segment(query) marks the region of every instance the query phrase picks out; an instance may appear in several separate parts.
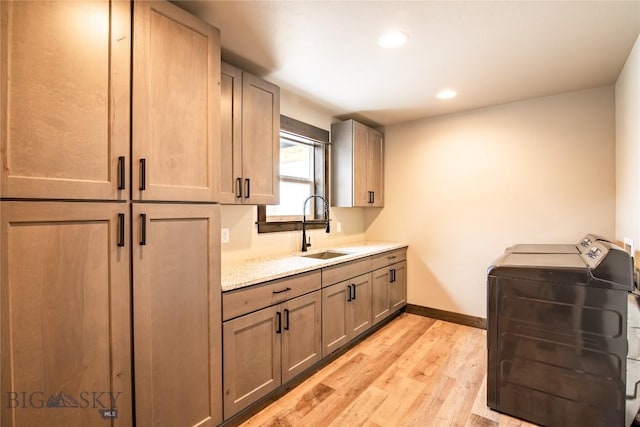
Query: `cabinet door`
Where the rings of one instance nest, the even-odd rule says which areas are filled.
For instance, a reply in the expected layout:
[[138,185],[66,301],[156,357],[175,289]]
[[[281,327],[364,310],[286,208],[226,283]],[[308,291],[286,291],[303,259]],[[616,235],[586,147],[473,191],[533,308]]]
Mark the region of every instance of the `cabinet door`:
[[349,316],[350,338],[354,338],[369,329],[371,325],[372,304],[371,293],[371,274],[369,273],[353,278],[349,282],[353,287],[353,293],[350,308],[348,311]]
[[278,330],[282,331],[282,319],[277,306],[273,306],[223,323],[224,405],[224,417],[227,419],[249,405],[278,387],[281,383],[281,334]]
[[222,134],[220,152],[220,183],[219,202],[224,203],[242,203],[242,193],[243,189],[242,172],[242,70],[222,62],[221,69],[221,126]]
[[367,183],[368,191],[371,191],[371,198],[369,206],[380,207],[384,207],[384,199],[383,182],[384,172],[383,139],[383,135],[379,132],[373,129],[368,129],[367,136]]
[[148,200],[214,201],[218,190],[218,170],[220,134],[220,32],[177,6],[163,1],[136,1],[134,5],[133,124],[132,130],[133,186],[133,198]]
[[[128,426],[132,424],[131,403],[130,346],[129,244],[125,231],[128,227],[127,204],[119,203],[5,202],[0,202],[1,229],[0,233],[1,275],[0,299],[1,327],[1,394],[7,401],[0,405],[0,422],[1,426],[58,427],[79,427],[99,425]],[[117,419],[103,421],[100,411],[117,409]]]
[[243,160],[242,174],[244,178],[242,194],[244,204],[278,204],[279,198],[279,183],[278,179],[279,169],[280,94],[277,86],[244,72],[243,74],[242,133],[243,148],[242,152]]
[[[130,48],[131,42],[130,3],[122,1],[79,1],[69,2],[1,1],[0,6],[0,150],[0,196],[7,197],[63,199],[124,199],[128,198],[127,168],[129,156]],[[126,191],[118,189],[119,166],[123,167],[120,186],[126,186]]]
[[368,182],[368,138],[369,128],[360,123],[353,121],[353,198],[353,206],[370,206],[370,193],[371,189]]
[[349,334],[350,328],[348,322],[348,311],[350,303],[350,282],[345,281],[322,289],[322,348],[323,357],[338,349],[347,343],[350,338]]
[[372,272],[372,318],[373,324],[378,323],[389,315],[390,311],[390,269],[385,267]]
[[133,206],[134,349],[137,424],[147,426],[215,426],[221,422],[221,306],[219,235],[219,207],[215,205],[164,205],[140,203]]
[[407,286],[406,279],[406,261],[392,265],[392,269],[394,270],[394,280],[389,284],[390,292],[390,304],[391,312],[394,312],[406,305],[406,290]]
[[282,335],[282,382],[284,383],[320,360],[322,352],[321,333],[321,291],[316,291],[288,301],[280,306],[283,318]]

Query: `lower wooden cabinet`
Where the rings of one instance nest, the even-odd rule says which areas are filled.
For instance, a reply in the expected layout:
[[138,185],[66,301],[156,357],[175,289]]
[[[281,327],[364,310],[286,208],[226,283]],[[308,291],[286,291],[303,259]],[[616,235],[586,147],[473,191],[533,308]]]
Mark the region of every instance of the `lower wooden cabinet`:
[[372,287],[371,274],[367,273],[322,289],[322,309],[323,313],[322,318],[323,325],[322,330],[322,349],[323,357],[331,353],[346,344],[352,339],[369,329],[372,324],[371,318],[372,296]]
[[381,268],[372,272],[372,321],[374,325],[385,319],[390,313],[390,289],[391,273],[390,268]]
[[224,406],[224,417],[227,419],[275,389],[321,359],[321,299],[320,290],[310,293],[264,309],[232,319],[223,323]]
[[159,427],[215,426],[222,422],[221,387],[221,319],[219,207],[214,205],[134,203],[133,208],[133,306],[136,425]]
[[402,262],[392,265],[392,277],[389,288],[390,300],[389,298],[390,314],[396,312],[407,304],[406,297],[407,290],[406,273],[406,261],[402,261]]
[[372,320],[373,324],[377,324],[406,305],[406,261],[402,261],[391,265],[387,267],[378,269],[372,272]]
[[[132,422],[131,355],[130,350],[130,272],[128,228],[128,204],[122,203],[17,202],[1,201],[0,206],[0,264],[1,386],[0,425],[8,427],[20,426],[39,427],[131,426]],[[104,420],[102,410],[118,417]]]

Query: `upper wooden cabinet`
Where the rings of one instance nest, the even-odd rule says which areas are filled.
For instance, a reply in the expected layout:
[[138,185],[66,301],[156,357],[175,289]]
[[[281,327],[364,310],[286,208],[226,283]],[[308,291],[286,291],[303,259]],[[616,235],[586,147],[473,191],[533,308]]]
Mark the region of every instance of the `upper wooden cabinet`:
[[279,163],[280,99],[279,88],[274,85],[226,63],[222,63],[221,82],[221,121],[222,139],[220,153],[220,185],[219,202],[231,204],[279,204]]
[[384,149],[383,134],[360,123],[353,120],[331,124],[332,137],[332,177],[331,192],[332,206],[343,207],[384,207],[384,191],[383,187],[384,175]]
[[220,34],[218,30],[171,3],[138,1],[134,3],[133,71],[132,164],[133,198],[140,200],[215,201],[218,188],[218,158],[220,138]]
[[1,1],[0,6],[0,197],[67,199],[126,199],[129,195],[127,173],[129,162],[131,24],[130,3],[122,1],[79,1],[67,2]]

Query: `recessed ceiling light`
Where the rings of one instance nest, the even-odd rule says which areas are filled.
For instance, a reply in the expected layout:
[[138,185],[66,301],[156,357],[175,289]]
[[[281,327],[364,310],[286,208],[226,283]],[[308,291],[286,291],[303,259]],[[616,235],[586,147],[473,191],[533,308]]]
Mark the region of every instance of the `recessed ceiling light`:
[[392,48],[399,47],[403,45],[407,42],[408,38],[407,34],[400,31],[390,31],[385,33],[379,37],[378,42],[379,46],[386,48]]
[[435,96],[439,99],[449,99],[453,98],[457,96],[457,92],[454,90],[450,89],[446,89],[441,91]]

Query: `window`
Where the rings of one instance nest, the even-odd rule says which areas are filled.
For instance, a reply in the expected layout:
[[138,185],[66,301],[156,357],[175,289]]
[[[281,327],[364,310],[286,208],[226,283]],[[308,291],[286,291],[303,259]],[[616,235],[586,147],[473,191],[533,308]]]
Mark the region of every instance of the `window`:
[[[285,116],[281,116],[279,186],[280,184],[280,204],[272,206],[258,206],[258,229],[259,233],[270,232],[300,230],[302,219],[302,204],[312,193],[328,197],[327,184],[329,132]],[[307,204],[305,213],[309,228],[321,228],[325,226],[322,221],[324,213],[322,203],[319,199],[312,199]]]

